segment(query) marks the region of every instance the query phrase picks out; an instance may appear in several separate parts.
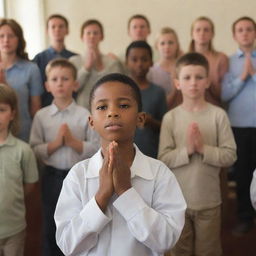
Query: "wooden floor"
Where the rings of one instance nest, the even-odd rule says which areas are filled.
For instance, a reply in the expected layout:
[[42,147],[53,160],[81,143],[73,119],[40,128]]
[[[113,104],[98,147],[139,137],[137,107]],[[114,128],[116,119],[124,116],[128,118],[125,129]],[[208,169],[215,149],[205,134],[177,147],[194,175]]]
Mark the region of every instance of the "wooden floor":
[[[223,256],[256,256],[256,223],[254,229],[245,235],[240,237],[236,237],[232,235],[231,230],[236,222],[235,211],[236,205],[236,201],[234,193],[232,188],[230,188],[228,193],[227,208],[227,216],[225,221],[223,224],[222,236],[223,246]],[[39,190],[39,185],[35,192],[27,201],[28,208],[27,219],[28,224],[27,233],[27,241],[25,249],[25,256],[41,256],[41,202]]]

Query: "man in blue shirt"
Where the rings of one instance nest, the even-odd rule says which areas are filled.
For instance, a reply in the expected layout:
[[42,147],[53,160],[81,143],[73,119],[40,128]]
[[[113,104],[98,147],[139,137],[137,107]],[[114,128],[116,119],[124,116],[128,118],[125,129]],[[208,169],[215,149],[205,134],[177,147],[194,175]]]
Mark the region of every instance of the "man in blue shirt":
[[256,149],[256,68],[256,49],[255,51],[254,46],[256,35],[256,24],[254,20],[248,17],[242,17],[233,23],[233,36],[239,46],[237,53],[230,57],[230,64],[229,71],[224,78],[222,88],[222,99],[228,103],[228,112],[237,145],[237,153],[238,159],[234,166],[234,171],[237,188],[238,218],[239,216],[240,223],[234,228],[233,233],[240,235],[249,231],[253,226],[254,211],[250,199],[250,185],[252,178],[254,169],[256,168],[256,159],[255,155]]
[[[45,68],[49,61],[56,58],[67,58],[67,59],[76,54],[66,49],[64,44],[65,36],[68,35],[68,21],[63,15],[53,14],[48,18],[47,23],[47,30],[50,41],[50,47],[47,49],[39,53],[35,56],[33,60],[39,67],[43,82],[47,81],[46,80],[45,72]],[[52,101],[52,95],[45,90],[42,96],[42,107],[50,105]]]

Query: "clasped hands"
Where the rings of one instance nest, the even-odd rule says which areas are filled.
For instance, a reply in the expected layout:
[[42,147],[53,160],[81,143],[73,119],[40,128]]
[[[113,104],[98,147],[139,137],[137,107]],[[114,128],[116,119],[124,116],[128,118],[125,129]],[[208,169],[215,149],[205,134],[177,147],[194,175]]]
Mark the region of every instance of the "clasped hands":
[[119,196],[127,190],[131,188],[131,172],[129,167],[122,159],[118,148],[118,144],[114,141],[109,144],[109,145],[106,151],[105,151],[103,164],[99,174],[99,188],[96,194],[95,198],[99,206],[104,212],[110,199],[115,192]]
[[193,122],[188,126],[187,133],[187,148],[188,154],[189,156],[195,153],[203,154],[204,148],[204,144],[203,137],[197,123]]

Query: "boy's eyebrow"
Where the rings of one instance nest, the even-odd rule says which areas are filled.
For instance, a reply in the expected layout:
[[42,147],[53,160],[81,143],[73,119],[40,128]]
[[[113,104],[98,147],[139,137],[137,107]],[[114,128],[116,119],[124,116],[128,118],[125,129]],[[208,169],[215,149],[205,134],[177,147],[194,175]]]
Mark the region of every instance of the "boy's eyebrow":
[[[126,97],[120,97],[115,100],[119,101],[126,100],[128,101],[131,101],[131,99]],[[106,102],[110,100],[108,99],[103,99],[105,98],[97,100],[97,102],[95,103]]]

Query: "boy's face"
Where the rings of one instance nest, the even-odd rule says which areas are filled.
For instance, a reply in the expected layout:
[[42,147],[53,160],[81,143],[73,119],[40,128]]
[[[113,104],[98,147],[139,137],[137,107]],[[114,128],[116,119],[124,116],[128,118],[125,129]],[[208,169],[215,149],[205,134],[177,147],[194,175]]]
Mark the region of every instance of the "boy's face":
[[210,85],[208,77],[206,70],[203,66],[197,65],[187,65],[181,67],[178,75],[178,79],[175,80],[175,84],[177,88],[177,89],[181,91],[183,96],[183,99],[200,99],[204,98],[204,95],[205,91],[209,86]]
[[47,31],[49,36],[51,40],[58,41],[63,41],[65,37],[68,33],[68,29],[64,21],[65,20],[63,20],[59,18],[53,18],[48,21]]
[[83,41],[87,46],[88,47],[93,49],[98,46],[98,45],[103,39],[102,33],[100,27],[96,24],[92,24],[87,26],[86,26],[83,31],[82,41],[83,39]]
[[6,132],[8,131],[10,122],[14,119],[14,112],[11,108],[9,104],[1,103],[0,104],[0,133]]
[[146,76],[149,70],[152,65],[152,60],[150,55],[147,49],[143,48],[133,48],[129,51],[126,62],[127,66],[128,69],[131,74],[131,75],[135,80],[138,79],[145,79]]
[[139,40],[146,41],[148,36],[149,36],[150,32],[150,30],[148,26],[146,21],[144,19],[138,18],[134,18],[136,19],[132,19],[129,26],[128,35],[131,37],[132,41],[137,41]]
[[74,79],[72,71],[68,68],[64,67],[53,67],[48,74],[47,77],[46,85],[47,91],[51,93],[55,99],[67,100],[72,99],[72,95],[74,91],[78,88],[78,84],[76,80]]
[[137,126],[143,125],[145,117],[144,113],[138,111],[138,105],[131,87],[123,83],[116,81],[112,82],[107,82],[101,85],[95,90],[91,105],[91,115],[89,119],[90,124],[92,128],[96,130],[99,134],[102,142],[102,146],[108,145],[110,142],[115,141],[119,143],[132,143],[135,131]]
[[249,47],[253,47],[255,40],[256,36],[256,32],[254,26],[252,22],[247,20],[241,20],[235,25],[234,32],[233,36],[235,40],[236,40],[240,47],[245,47],[245,48]]

